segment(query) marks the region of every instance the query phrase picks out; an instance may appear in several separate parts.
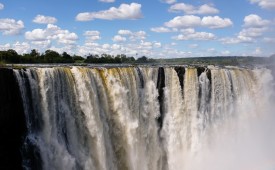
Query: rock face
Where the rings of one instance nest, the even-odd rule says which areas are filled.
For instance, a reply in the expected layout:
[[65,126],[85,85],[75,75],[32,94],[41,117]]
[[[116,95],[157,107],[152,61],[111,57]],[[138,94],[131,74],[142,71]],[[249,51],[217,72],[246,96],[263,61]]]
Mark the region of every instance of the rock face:
[[22,102],[18,85],[11,69],[0,68],[0,105],[1,103],[0,112],[0,137],[1,135],[0,144],[0,170],[18,170],[22,169],[22,163],[21,148],[23,141],[24,135],[26,131],[24,111],[23,110]]

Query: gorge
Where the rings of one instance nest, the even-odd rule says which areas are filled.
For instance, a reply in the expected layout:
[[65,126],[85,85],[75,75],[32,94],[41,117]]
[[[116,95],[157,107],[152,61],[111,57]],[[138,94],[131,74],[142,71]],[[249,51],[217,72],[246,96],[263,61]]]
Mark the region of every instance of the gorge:
[[275,166],[275,140],[274,109],[274,80],[271,70],[263,67],[259,68],[200,66],[142,66],[108,67],[61,66],[41,67],[37,66],[17,69],[0,68],[0,98],[1,152],[0,169],[93,170],[205,170],[253,169],[267,169]]

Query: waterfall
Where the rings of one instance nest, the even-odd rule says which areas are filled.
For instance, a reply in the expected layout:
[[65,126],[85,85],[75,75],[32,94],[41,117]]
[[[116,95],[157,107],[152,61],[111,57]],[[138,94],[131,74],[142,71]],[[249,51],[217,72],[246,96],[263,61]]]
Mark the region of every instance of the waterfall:
[[[13,70],[19,85],[26,119],[27,132],[22,149],[23,165],[24,169],[78,170],[173,170],[199,170],[197,163],[204,165],[204,159],[208,150],[215,150],[218,141],[227,140],[229,135],[244,134],[249,131],[250,123],[270,112],[273,79],[270,70],[263,68],[248,68],[226,67],[222,68],[210,66],[205,68],[187,67],[141,67],[123,67],[107,68],[97,67],[93,68],[72,66],[74,67],[26,68]],[[236,138],[231,137],[229,141],[235,142]]]

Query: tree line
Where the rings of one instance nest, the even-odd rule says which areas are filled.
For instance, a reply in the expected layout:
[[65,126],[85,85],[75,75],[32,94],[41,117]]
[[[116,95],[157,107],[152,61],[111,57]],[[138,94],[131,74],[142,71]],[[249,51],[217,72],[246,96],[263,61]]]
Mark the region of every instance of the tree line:
[[145,56],[139,57],[141,58],[136,59],[133,57],[128,57],[124,54],[119,54],[115,56],[113,55],[108,54],[96,55],[89,55],[84,58],[84,57],[76,55],[71,55],[66,52],[64,52],[61,54],[53,50],[47,50],[43,53],[40,54],[36,49],[31,50],[30,53],[20,54],[18,54],[15,50],[11,49],[4,51],[0,51],[0,62],[5,63],[12,63],[10,64],[17,63],[143,63],[154,62],[154,60],[150,59]]

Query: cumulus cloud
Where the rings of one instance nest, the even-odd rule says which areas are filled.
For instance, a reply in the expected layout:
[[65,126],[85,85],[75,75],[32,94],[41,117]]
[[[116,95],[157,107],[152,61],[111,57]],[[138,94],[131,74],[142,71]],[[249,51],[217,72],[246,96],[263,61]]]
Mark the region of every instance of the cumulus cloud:
[[161,42],[154,42],[153,46],[156,48],[161,48],[162,46]]
[[247,27],[260,27],[267,26],[270,22],[267,20],[262,19],[261,17],[255,14],[251,14],[247,16],[244,19],[244,26]]
[[30,32],[31,31],[29,31],[25,33],[25,37],[27,40],[36,41],[41,41],[48,40],[46,39],[50,37],[46,34],[50,34],[46,32],[48,31],[47,30],[39,29],[35,29]]
[[88,41],[89,40],[93,41],[100,40],[101,39],[100,34],[100,32],[95,30],[91,30],[93,31],[85,31],[84,35]]
[[10,43],[8,43],[6,44],[1,45],[0,43],[0,50],[3,51],[10,49],[11,49],[11,47]]
[[201,25],[212,29],[223,28],[228,27],[233,25],[232,21],[228,18],[225,18],[223,19],[218,16],[206,16],[208,17],[203,17],[201,23]]
[[112,3],[116,1],[114,0],[98,0],[101,2],[108,3]]
[[18,51],[16,52],[21,54],[29,52],[29,51],[31,47],[27,42],[21,42],[23,43],[17,42],[13,44],[12,47],[15,51]]
[[131,40],[133,41],[138,40],[142,40],[146,39],[147,35],[145,31],[136,31],[138,32],[134,32],[130,37]]
[[1,2],[0,4],[0,10],[3,10],[4,8],[4,6]]
[[173,32],[172,31],[172,30],[166,27],[156,27],[149,29],[154,32],[161,33]]
[[132,31],[128,30],[120,30],[119,29],[118,34],[123,35],[132,35],[133,34]]
[[161,1],[168,4],[172,4],[177,2],[177,0],[163,0]]
[[41,41],[33,41],[30,43],[41,48],[46,49],[50,48],[51,46],[51,41],[49,40],[45,40]]
[[126,38],[120,35],[115,35],[112,40],[115,42],[125,42],[126,40]]
[[40,41],[41,43],[46,41],[49,40],[55,40],[59,43],[68,45],[75,44],[75,43],[78,39],[78,36],[74,33],[70,32],[67,30],[63,30],[59,27],[55,25],[51,24],[48,24],[46,29],[35,29],[31,31],[27,31],[25,34],[25,38],[28,40],[33,41]]
[[194,32],[196,31],[192,32],[190,31],[189,33],[188,31],[182,34],[177,35],[179,36],[172,37],[173,39],[178,40],[212,40],[216,39],[216,37],[213,33],[203,32]]
[[232,44],[247,43],[253,43],[254,41],[254,39],[253,38],[240,35],[236,36],[238,37],[229,37],[221,38],[220,41],[224,44]]
[[41,15],[37,15],[33,20],[34,23],[43,24],[53,24],[57,22],[57,19],[54,17]]
[[215,14],[219,13],[219,10],[217,9],[212,5],[205,4],[200,6],[196,7],[192,5],[183,3],[178,3],[173,5],[169,8],[170,13],[171,12],[184,12],[186,14],[202,14],[200,15],[207,14]]
[[263,36],[261,35],[269,29],[265,27],[261,27],[263,28],[246,28],[242,30],[239,34],[240,36],[251,37],[258,37]]
[[4,35],[16,35],[20,33],[23,28],[24,30],[24,25],[23,21],[19,20],[17,21],[13,19],[5,18],[7,19],[0,19],[0,32],[3,32]]
[[147,34],[146,33],[145,31],[141,31],[133,32],[129,30],[119,30],[118,33],[120,35],[128,36],[130,40],[134,41],[137,40],[142,40],[146,39]]
[[204,17],[201,19],[200,17],[192,15],[186,15],[182,16],[178,16],[169,21],[165,23],[165,26],[175,28],[185,28],[201,26],[206,27],[213,29],[222,28],[228,27],[233,25],[232,21],[228,18],[221,18],[218,16],[210,16]]
[[121,4],[118,8],[112,7],[110,9],[97,12],[90,12],[80,13],[76,16],[76,20],[79,21],[88,21],[96,19],[113,20],[118,20],[116,19],[125,20],[129,20],[138,19],[142,17],[141,6],[141,4],[136,3],[132,3],[130,4]]
[[252,43],[257,41],[257,39],[261,37],[267,30],[268,32],[268,26],[270,23],[270,21],[262,19],[262,18],[257,15],[253,14],[250,15],[246,16],[245,17],[243,21],[244,21],[243,27],[244,27],[238,34],[236,37],[230,37],[222,38],[220,41],[225,44],[229,44],[248,43]]
[[165,26],[169,27],[180,28],[184,27],[188,28],[189,27],[193,27],[200,26],[201,24],[201,18],[197,16],[191,15],[187,15],[183,16],[178,16],[169,21],[165,23]]
[[261,8],[266,9],[275,9],[275,1],[273,0],[251,0],[249,1],[253,4],[256,4],[260,6]]

